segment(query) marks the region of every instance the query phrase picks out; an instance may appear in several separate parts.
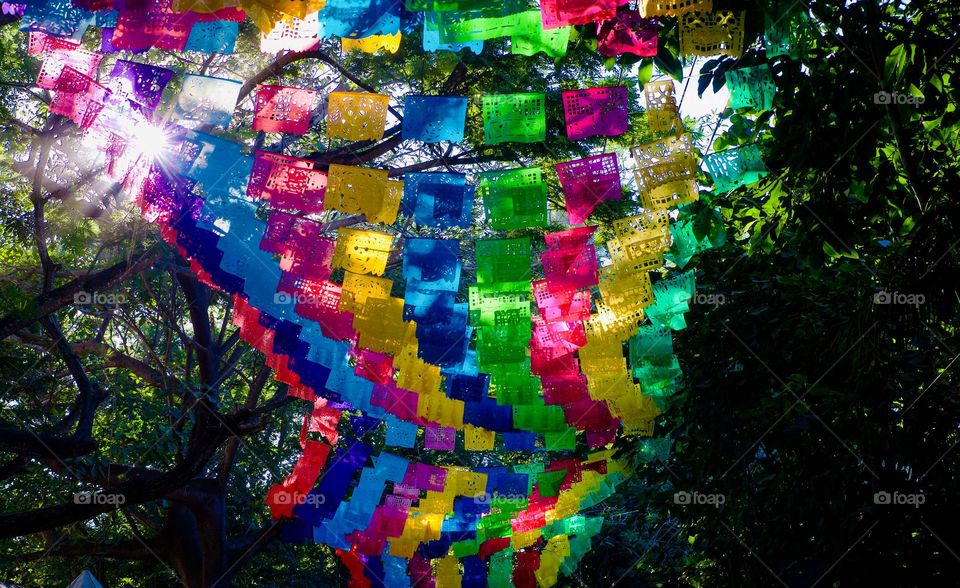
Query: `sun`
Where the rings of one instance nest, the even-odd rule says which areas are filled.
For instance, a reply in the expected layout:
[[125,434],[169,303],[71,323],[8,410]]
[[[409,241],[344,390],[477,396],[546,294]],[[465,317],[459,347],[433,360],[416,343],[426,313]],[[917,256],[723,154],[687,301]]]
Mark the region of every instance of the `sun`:
[[144,157],[151,159],[157,159],[167,151],[171,144],[169,134],[165,128],[146,122],[132,125],[130,129],[130,146]]

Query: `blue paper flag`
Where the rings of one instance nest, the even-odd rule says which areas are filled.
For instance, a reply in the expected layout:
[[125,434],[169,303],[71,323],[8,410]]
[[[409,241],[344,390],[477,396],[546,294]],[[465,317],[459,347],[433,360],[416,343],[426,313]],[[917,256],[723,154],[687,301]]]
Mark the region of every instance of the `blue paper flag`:
[[199,21],[194,24],[185,46],[185,50],[209,53],[233,54],[236,40],[238,35],[239,25],[238,21],[221,21]]
[[405,102],[402,135],[404,139],[415,139],[429,143],[434,143],[444,141],[459,142],[463,140],[468,100],[466,96],[432,96],[406,95]]

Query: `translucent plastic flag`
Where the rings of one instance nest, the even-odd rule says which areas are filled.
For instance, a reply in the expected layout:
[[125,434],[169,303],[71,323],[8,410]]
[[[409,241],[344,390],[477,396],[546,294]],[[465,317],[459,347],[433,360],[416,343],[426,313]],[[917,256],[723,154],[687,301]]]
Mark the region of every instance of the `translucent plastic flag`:
[[626,86],[615,86],[566,91],[562,91],[562,96],[568,139],[578,140],[594,136],[616,136],[624,133],[628,130],[629,107]]
[[552,29],[568,25],[581,25],[609,19],[615,16],[617,7],[622,1],[617,0],[541,0],[541,10],[544,29]]
[[228,54],[233,54],[239,30],[239,23],[235,21],[216,20],[195,22],[183,48],[187,51],[196,51],[209,54],[215,53]]
[[528,238],[517,238],[516,239],[482,240],[476,242],[477,274],[477,284],[523,281],[530,279],[530,262],[531,244]]
[[644,85],[644,92],[648,125],[652,131],[661,133],[682,131],[682,124],[675,95],[675,87],[672,81],[666,80],[657,82],[649,82]]
[[599,54],[609,57],[629,53],[643,57],[650,57],[655,56],[657,52],[659,24],[657,20],[652,18],[645,18],[638,12],[630,10],[619,10],[614,18],[602,21],[599,25],[597,34]]
[[109,86],[114,94],[119,97],[123,97],[151,109],[156,109],[160,102],[165,88],[174,74],[172,70],[141,63],[118,59],[115,63],[110,78]]
[[551,57],[557,58],[566,55],[568,42],[573,28],[568,26],[550,29],[544,29],[542,24],[540,11],[532,10],[521,14],[519,27],[524,30],[511,36],[511,53],[530,56],[542,52]]
[[277,53],[284,50],[297,52],[310,50],[316,48],[319,43],[319,20],[315,11],[302,19],[289,16],[285,17],[276,24],[269,33],[261,33],[260,48],[263,53]]
[[378,232],[347,228],[339,228],[333,263],[335,267],[339,267],[352,272],[364,274],[382,275],[385,270],[393,239],[392,235]]
[[697,161],[689,135],[685,134],[678,136],[672,136],[639,146],[633,147],[631,151],[637,166],[635,176],[644,207],[650,210],[658,210],[681,205],[695,201],[699,198],[699,191],[696,183]]
[[680,50],[682,56],[713,56],[722,54],[739,58],[743,51],[743,46],[745,19],[745,12],[721,11],[715,12],[694,12],[684,14],[679,18]]
[[545,140],[545,99],[542,93],[520,93],[518,94],[492,95],[482,96],[482,106],[484,125],[484,139],[486,144],[497,144],[505,142],[520,142],[524,143],[539,142]]
[[378,140],[383,137],[388,109],[389,97],[384,95],[364,92],[332,92],[329,96],[329,103],[327,113],[327,136],[343,138],[352,141],[371,140]]
[[254,116],[252,128],[257,131],[303,135],[309,130],[310,120],[316,95],[316,91],[298,88],[269,85],[257,85],[255,97]]
[[402,133],[403,139],[415,139],[429,143],[434,143],[444,141],[459,142],[463,140],[465,121],[468,103],[467,96],[433,96],[405,95],[405,101]]
[[645,17],[670,16],[678,16],[685,13],[695,11],[708,12],[712,10],[712,0],[640,0],[641,13]]
[[770,67],[765,64],[755,66],[733,69],[726,71],[726,80],[730,93],[730,106],[735,109],[740,108],[750,108],[756,111],[768,110],[772,108],[776,88]]
[[325,6],[318,12],[322,38],[338,37],[349,38],[362,38],[374,35],[393,35],[399,32],[402,3],[396,0],[326,0]]
[[179,93],[174,104],[174,118],[183,123],[192,123],[197,125],[228,126],[232,116],[242,84],[239,81],[192,74],[186,74]]
[[403,208],[406,214],[412,214],[417,223],[438,228],[467,227],[471,223],[474,198],[474,187],[466,185],[466,176],[461,174],[431,172],[433,173],[406,173],[403,188]]
[[342,38],[341,43],[343,52],[358,51],[372,54],[382,51],[388,52],[392,54],[398,52],[401,42],[402,34],[399,32],[391,35],[374,35],[358,39]]
[[50,105],[50,113],[64,115],[82,128],[89,128],[94,122],[102,110],[110,94],[109,90],[83,74],[68,66],[63,69],[54,87],[55,93]]
[[557,164],[556,167],[563,190],[569,222],[574,225],[583,223],[599,203],[609,200],[619,200],[623,196],[616,153],[607,153],[583,159]]
[[60,75],[65,67],[70,67],[79,73],[91,78],[96,78],[96,73],[103,56],[96,53],[80,49],[73,49],[67,50],[57,49],[45,54],[36,82],[39,88],[53,90]]
[[484,40],[478,40],[462,42],[441,42],[440,37],[439,25],[440,20],[439,13],[435,12],[428,12],[424,15],[423,36],[423,50],[430,52],[435,52],[439,50],[456,51],[466,49],[475,54],[480,54],[483,48]]
[[479,184],[478,188],[483,200],[487,220],[494,229],[507,230],[544,226],[547,224],[547,187],[543,180],[541,168],[525,168],[521,169],[484,172],[478,174]]
[[756,182],[767,174],[767,169],[763,162],[759,149],[756,145],[746,145],[711,154],[704,156],[703,161],[714,181],[716,193],[724,193],[743,185],[748,185]]

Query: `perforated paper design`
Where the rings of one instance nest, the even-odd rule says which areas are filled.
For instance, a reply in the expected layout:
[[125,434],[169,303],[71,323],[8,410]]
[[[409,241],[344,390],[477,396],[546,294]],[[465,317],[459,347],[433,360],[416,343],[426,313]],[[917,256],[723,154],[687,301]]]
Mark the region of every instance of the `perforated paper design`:
[[543,94],[535,93],[521,93],[517,94],[495,95],[482,96],[482,105],[484,124],[484,139],[487,144],[497,144],[505,142],[520,142],[524,143],[539,142],[545,140],[545,99]]
[[564,194],[569,222],[574,225],[583,223],[599,203],[609,200],[619,200],[622,196],[620,174],[616,154],[608,153],[583,159],[557,164],[556,168]]
[[404,115],[402,129],[402,135],[404,139],[415,139],[430,143],[445,141],[457,142],[462,141],[468,104],[468,99],[464,96],[421,96],[408,94],[405,98]]
[[232,118],[233,111],[242,85],[239,81],[191,74],[186,74],[174,106],[174,116],[183,123],[206,124],[226,127]]
[[652,131],[661,133],[672,132],[678,132],[683,129],[675,96],[675,87],[672,81],[666,80],[657,82],[649,82],[644,85],[644,94],[647,108],[646,113],[648,125]]
[[479,192],[483,200],[487,220],[494,229],[504,230],[527,228],[547,225],[547,187],[543,180],[540,168],[525,168],[523,169],[483,172],[478,175]]
[[771,109],[776,89],[772,73],[768,65],[762,64],[757,66],[733,69],[726,71],[726,79],[730,94],[730,104],[732,108],[749,108],[758,111]]
[[613,18],[602,21],[599,25],[597,34],[599,54],[609,57],[629,53],[643,57],[651,57],[657,54],[659,23],[655,18],[645,18],[637,12],[630,10],[620,10]]
[[562,91],[562,98],[568,138],[572,140],[579,140],[595,136],[616,136],[627,132],[629,117],[629,107],[626,87],[621,86]]
[[718,11],[708,12],[685,13],[680,18],[680,51],[683,56],[712,56],[723,54],[738,58],[743,51],[745,12]]
[[362,92],[334,92],[329,95],[329,102],[327,114],[327,134],[331,137],[337,137],[353,141],[368,140],[378,140],[383,137],[388,109],[389,97],[384,95]]
[[275,133],[288,133],[302,135],[309,130],[311,115],[317,92],[310,90],[297,88],[267,85],[258,85],[256,90],[253,126],[253,130]]

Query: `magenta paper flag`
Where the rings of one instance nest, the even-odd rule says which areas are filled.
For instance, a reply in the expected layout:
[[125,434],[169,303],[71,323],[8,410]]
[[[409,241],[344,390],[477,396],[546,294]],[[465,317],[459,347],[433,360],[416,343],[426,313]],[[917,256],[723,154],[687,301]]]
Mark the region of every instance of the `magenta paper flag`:
[[570,25],[581,25],[612,18],[616,13],[617,6],[623,2],[620,0],[540,0],[543,29],[553,29]]
[[309,129],[311,115],[316,95],[316,91],[305,89],[271,85],[258,85],[256,90],[254,119],[252,125],[254,130],[272,133],[287,133],[299,135],[304,135]]
[[644,57],[651,57],[657,55],[658,45],[658,19],[644,19],[639,12],[628,10],[621,10],[613,19],[603,21],[599,26],[597,34],[599,54],[609,57],[629,53]]
[[89,128],[93,123],[103,108],[110,94],[109,90],[88,77],[70,67],[65,67],[58,78],[55,88],[55,95],[50,104],[50,112],[68,117],[75,123],[83,128]]
[[564,194],[569,222],[574,225],[583,223],[599,203],[608,200],[618,200],[623,196],[616,153],[607,153],[582,159],[557,164],[556,167]]
[[36,83],[39,88],[53,90],[64,68],[68,66],[83,75],[92,78],[96,77],[96,72],[103,57],[102,55],[81,49],[71,50],[54,50],[47,53],[39,71]]
[[617,136],[627,132],[629,117],[629,106],[626,86],[615,86],[566,91],[562,92],[562,98],[568,139],[579,140],[594,136]]

